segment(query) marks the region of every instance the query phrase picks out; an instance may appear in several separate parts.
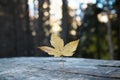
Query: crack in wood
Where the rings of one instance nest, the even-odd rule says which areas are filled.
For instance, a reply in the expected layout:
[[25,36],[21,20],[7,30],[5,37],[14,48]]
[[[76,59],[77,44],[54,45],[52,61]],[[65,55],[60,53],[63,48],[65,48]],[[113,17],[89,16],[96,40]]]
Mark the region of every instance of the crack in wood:
[[78,74],[90,76],[97,77],[101,77],[99,78],[103,77],[101,78],[107,78],[116,79],[120,79],[120,77],[111,77],[98,75],[92,74],[82,73],[78,72],[74,72],[66,71],[68,73]]
[[106,67],[115,67],[118,68],[116,67],[120,68],[120,66],[108,65],[97,65],[95,66]]

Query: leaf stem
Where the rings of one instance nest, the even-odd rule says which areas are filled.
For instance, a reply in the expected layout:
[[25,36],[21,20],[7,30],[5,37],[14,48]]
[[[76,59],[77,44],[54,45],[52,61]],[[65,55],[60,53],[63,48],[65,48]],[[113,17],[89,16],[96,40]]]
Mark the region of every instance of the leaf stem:
[[64,70],[64,57],[62,55],[62,66]]

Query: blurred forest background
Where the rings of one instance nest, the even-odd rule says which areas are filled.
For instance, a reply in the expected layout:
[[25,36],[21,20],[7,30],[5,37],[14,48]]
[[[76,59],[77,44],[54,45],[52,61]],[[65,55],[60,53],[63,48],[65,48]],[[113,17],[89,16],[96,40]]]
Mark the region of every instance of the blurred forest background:
[[73,57],[91,58],[100,59],[120,59],[120,0],[0,0],[0,57],[9,57],[30,56],[48,56],[47,54],[37,48],[39,46],[46,45],[50,46],[50,37],[51,33],[57,34],[61,36],[64,39],[65,43],[78,39],[80,39],[80,42],[76,51]]

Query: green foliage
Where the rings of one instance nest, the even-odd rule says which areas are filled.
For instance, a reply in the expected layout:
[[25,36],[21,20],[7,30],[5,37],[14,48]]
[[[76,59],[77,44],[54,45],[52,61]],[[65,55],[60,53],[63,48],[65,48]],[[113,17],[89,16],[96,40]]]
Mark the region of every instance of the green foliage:
[[[83,21],[83,23],[79,29],[78,32],[78,34],[83,34],[78,36],[81,36],[81,40],[82,40],[80,44],[81,47],[82,57],[92,58],[103,59],[110,59],[110,55],[108,41],[107,27],[105,23],[102,23],[98,21],[97,16],[100,12],[105,11],[105,8],[101,8],[101,9],[97,7],[97,4],[99,4],[99,0],[98,3],[92,5],[88,5],[89,7],[85,10],[84,14],[85,13]],[[112,34],[114,46],[113,45],[114,50],[118,50],[118,39],[116,35],[117,35],[117,26],[118,25],[114,26],[116,24],[115,20],[116,22],[115,18],[116,19],[115,17],[114,17],[109,20],[112,20],[112,24],[111,22],[112,28]],[[110,8],[113,9],[113,7],[114,6],[110,5]],[[103,1],[101,4],[103,4],[105,7],[106,3],[105,5]]]

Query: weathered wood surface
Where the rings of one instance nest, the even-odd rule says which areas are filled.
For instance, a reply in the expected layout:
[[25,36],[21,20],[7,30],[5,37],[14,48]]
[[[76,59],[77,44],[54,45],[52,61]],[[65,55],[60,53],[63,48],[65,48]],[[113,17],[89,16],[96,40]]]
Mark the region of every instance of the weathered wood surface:
[[120,61],[111,61],[99,60],[75,58],[64,58],[64,70],[63,67],[62,61],[63,62],[62,58],[55,58],[51,57],[51,58],[32,57],[28,58],[22,57],[20,58],[6,58],[0,59],[0,80],[120,80]]

